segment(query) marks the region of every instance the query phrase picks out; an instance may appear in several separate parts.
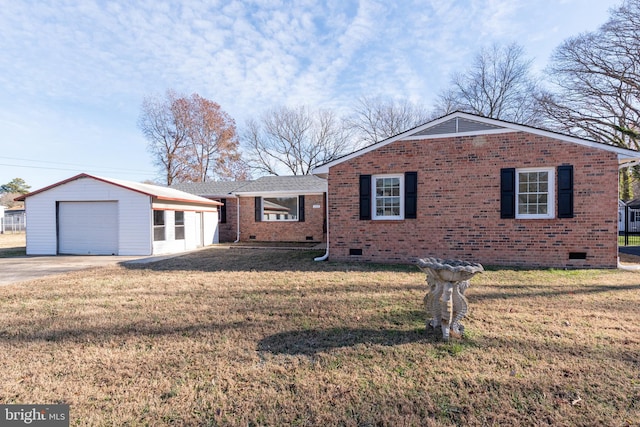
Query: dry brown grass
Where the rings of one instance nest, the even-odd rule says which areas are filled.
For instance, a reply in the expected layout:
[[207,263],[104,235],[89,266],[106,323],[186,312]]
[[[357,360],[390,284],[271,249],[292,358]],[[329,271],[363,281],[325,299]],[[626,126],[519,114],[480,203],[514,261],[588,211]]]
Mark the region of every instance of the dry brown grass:
[[492,270],[473,279],[468,294],[471,311],[465,323],[467,338],[444,344],[434,332],[425,333],[421,301],[425,292],[424,275],[412,267],[314,263],[315,252],[216,248],[149,265],[97,269],[0,288],[0,371],[3,375],[0,403],[70,403],[72,425],[313,425],[367,426],[372,425],[635,425],[640,417],[640,273],[615,271]]
[[5,233],[0,235],[0,257],[5,257],[21,255],[25,255],[26,251],[26,237],[25,233]]

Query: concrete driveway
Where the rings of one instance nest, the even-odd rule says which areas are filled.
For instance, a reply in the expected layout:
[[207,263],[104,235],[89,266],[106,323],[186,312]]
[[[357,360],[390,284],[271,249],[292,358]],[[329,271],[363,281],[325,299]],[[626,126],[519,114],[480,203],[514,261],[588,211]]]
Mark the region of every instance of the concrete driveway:
[[168,257],[114,256],[23,256],[19,257],[14,257],[0,258],[0,286],[64,273],[74,271],[96,267],[114,265],[124,262],[152,262]]

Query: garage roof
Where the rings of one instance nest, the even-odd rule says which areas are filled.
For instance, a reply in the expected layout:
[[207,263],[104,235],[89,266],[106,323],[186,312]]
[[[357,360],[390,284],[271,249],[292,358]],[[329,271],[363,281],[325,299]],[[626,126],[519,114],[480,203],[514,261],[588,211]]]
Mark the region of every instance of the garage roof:
[[157,200],[194,203],[206,205],[213,205],[218,206],[222,203],[171,188],[154,185],[102,177],[82,173],[75,176],[19,197],[14,200],[18,201],[22,201],[29,197],[43,192],[78,179],[93,179],[121,187],[133,191],[147,195]]

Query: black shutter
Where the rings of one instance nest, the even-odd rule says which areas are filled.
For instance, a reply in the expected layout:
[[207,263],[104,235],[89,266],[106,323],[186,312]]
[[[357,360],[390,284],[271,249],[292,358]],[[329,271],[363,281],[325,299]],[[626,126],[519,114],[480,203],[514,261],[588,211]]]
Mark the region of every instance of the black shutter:
[[500,176],[500,190],[501,194],[500,209],[500,218],[515,218],[515,204],[516,200],[515,181],[515,168],[502,168]]
[[300,222],[304,222],[305,220],[305,195],[301,195],[297,198],[299,198],[298,203],[298,209],[299,213],[298,220]]
[[574,218],[573,187],[573,166],[569,165],[562,165],[557,168],[558,183],[557,185],[558,193],[557,197],[558,201],[558,218]]
[[411,219],[415,219],[417,216],[417,172],[406,172],[404,185],[405,191],[405,209],[404,214],[405,218]]
[[255,197],[255,222],[261,222],[262,220],[262,201],[261,197]]
[[220,208],[220,223],[226,223],[227,221],[227,199],[225,198],[223,198],[219,201],[223,204]]
[[360,175],[359,180],[359,203],[360,209],[359,216],[360,220],[371,220],[371,175]]

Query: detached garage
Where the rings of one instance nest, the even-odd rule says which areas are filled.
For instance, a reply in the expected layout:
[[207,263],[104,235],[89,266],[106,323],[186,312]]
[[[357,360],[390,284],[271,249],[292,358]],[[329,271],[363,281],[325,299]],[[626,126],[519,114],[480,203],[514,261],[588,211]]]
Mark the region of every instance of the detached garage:
[[24,200],[28,219],[26,237],[27,255],[53,255],[60,254],[83,255],[156,255],[182,252],[218,242],[218,208],[221,203],[170,188],[94,176],[81,174],[20,197],[16,200]]

